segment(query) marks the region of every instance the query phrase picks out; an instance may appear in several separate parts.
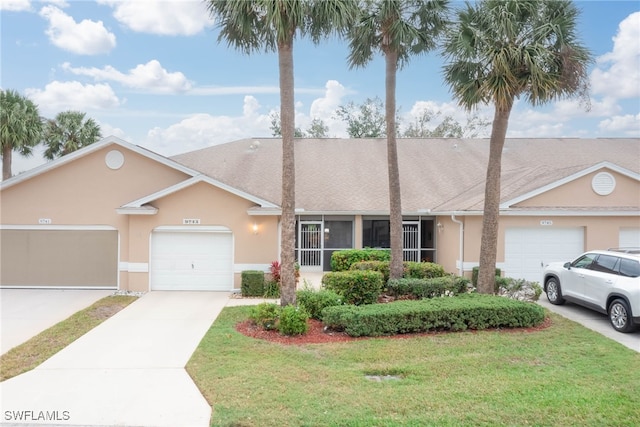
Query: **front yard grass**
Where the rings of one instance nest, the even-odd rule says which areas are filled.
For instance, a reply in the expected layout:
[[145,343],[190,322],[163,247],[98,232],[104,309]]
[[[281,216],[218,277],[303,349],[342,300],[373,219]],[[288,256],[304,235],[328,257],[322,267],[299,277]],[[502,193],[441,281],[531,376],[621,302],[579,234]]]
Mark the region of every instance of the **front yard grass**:
[[0,357],[0,382],[33,369],[86,333],[137,299],[135,296],[116,295],[103,298],[87,308],[76,313],[27,341],[15,347]]
[[[212,426],[516,426],[525,425],[548,426],[640,426],[640,354],[562,317],[550,313],[553,326],[536,332],[514,331],[493,331],[447,333],[401,339],[377,338],[341,343],[288,346],[246,337],[235,330],[236,323],[248,318],[250,307],[229,307],[224,309],[203,339],[187,366],[187,370],[213,409]],[[370,375],[382,376],[382,381],[367,380]],[[387,374],[399,378],[386,380]]]

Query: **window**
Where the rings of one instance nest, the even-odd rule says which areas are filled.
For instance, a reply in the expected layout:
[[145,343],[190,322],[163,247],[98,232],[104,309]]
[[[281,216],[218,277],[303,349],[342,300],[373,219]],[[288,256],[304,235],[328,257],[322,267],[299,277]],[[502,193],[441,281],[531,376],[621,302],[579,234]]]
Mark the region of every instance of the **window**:
[[639,262],[623,258],[620,260],[619,269],[620,275],[628,277],[640,277],[640,264]]
[[577,268],[589,268],[596,256],[596,254],[585,254],[572,263],[572,267]]
[[389,220],[363,220],[363,247],[378,248],[390,248],[390,224]]
[[617,263],[619,262],[619,258],[614,256],[604,255],[599,255],[595,261],[591,265],[590,269],[601,272],[613,274],[617,274]]

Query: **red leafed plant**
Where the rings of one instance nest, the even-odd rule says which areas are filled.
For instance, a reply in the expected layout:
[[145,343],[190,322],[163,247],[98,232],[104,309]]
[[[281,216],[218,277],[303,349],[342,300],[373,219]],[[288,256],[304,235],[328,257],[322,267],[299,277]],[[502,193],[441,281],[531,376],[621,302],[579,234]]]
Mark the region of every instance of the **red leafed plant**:
[[281,282],[281,277],[280,272],[281,268],[281,264],[276,260],[271,263],[270,268],[270,273],[272,277],[272,280],[278,283],[279,285]]

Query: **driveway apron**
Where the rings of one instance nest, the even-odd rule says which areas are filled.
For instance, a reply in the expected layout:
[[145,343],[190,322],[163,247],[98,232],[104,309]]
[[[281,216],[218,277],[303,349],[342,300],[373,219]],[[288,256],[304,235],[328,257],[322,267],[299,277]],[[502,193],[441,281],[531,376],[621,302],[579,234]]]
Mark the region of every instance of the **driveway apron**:
[[[0,405],[3,424],[117,426],[209,426],[212,409],[183,368],[210,326],[229,300],[229,293],[209,292],[150,292],[145,295],[31,371],[0,383]],[[38,420],[40,416],[52,418],[46,421]]]

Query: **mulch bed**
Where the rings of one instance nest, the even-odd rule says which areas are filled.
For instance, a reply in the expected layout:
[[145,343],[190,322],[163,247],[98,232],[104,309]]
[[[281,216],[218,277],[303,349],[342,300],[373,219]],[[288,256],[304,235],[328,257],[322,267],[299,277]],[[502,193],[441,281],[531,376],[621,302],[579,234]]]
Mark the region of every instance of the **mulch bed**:
[[[352,337],[343,332],[331,331],[325,331],[322,322],[312,319],[308,320],[309,328],[307,334],[296,336],[285,336],[274,330],[268,331],[252,323],[250,319],[240,322],[236,325],[236,330],[244,335],[252,338],[261,339],[271,342],[288,345],[298,345],[324,343],[348,342],[365,339],[370,339],[373,337]],[[496,331],[508,333],[521,332],[536,332],[547,328],[551,326],[552,322],[550,318],[546,317],[543,323],[535,327],[523,328],[508,328],[492,329]],[[374,338],[398,339],[454,333],[449,331],[432,331],[434,332],[403,334]]]

